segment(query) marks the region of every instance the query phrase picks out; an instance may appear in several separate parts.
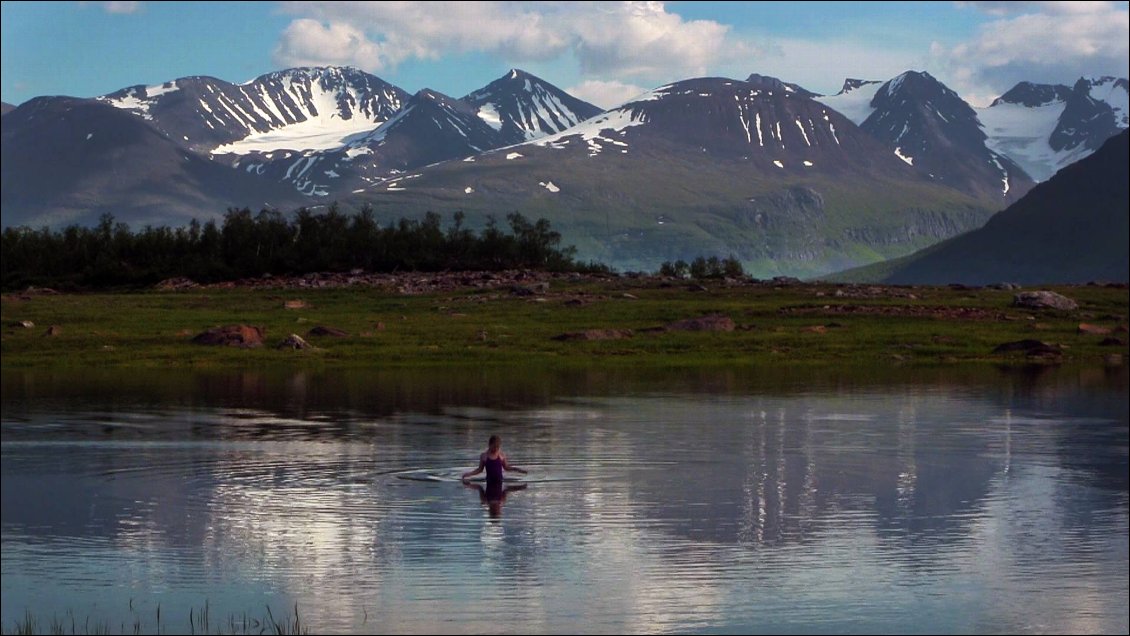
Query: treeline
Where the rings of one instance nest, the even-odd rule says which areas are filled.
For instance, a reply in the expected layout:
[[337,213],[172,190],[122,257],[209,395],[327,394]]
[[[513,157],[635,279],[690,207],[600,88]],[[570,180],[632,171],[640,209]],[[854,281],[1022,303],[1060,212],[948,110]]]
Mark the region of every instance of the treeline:
[[348,216],[333,206],[319,215],[302,208],[290,218],[276,210],[229,209],[221,223],[209,221],[176,228],[148,226],[136,232],[105,214],[96,227],[70,226],[61,230],[14,228],[4,229],[0,254],[3,288],[9,290],[35,286],[78,288],[147,286],[168,278],[185,277],[202,283],[261,276],[363,270],[368,272],[529,269],[568,271],[607,269],[597,265],[581,265],[574,260],[575,248],[559,248],[561,237],[544,218],[533,223],[517,212],[507,215],[508,232],[491,218],[478,233],[464,227],[464,213],[456,211],[452,223],[445,229],[438,214],[428,212],[422,220],[403,219],[385,227],[377,222],[370,208]]
[[689,263],[683,260],[666,261],[662,264],[659,271],[659,275],[682,278],[705,279],[740,278],[744,277],[744,269],[740,261],[732,255],[724,259],[720,259],[716,256],[706,257],[698,256]]

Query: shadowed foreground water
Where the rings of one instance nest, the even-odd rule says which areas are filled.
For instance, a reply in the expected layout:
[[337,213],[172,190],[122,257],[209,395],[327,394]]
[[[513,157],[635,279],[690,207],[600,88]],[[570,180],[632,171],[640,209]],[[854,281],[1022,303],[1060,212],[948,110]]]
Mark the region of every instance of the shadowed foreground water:
[[[897,374],[888,377],[790,376],[736,372],[565,376],[332,374],[119,376],[4,375],[2,432],[2,619],[6,631],[28,613],[45,618],[70,614],[129,629],[138,618],[149,632],[160,604],[163,631],[188,632],[188,611],[208,603],[213,616],[298,608],[313,632],[517,633],[670,632],[1127,632],[1128,624],[1127,375],[1119,370]],[[514,463],[530,469],[529,482],[500,493],[457,482],[495,432]]]

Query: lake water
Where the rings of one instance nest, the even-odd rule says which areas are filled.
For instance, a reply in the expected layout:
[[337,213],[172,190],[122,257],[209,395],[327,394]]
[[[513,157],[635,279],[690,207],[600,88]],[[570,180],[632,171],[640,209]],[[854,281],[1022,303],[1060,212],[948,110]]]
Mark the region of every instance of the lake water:
[[[731,633],[1128,632],[1128,375],[1119,369],[811,371],[747,370],[546,373],[478,370],[470,372],[4,373],[2,390],[2,622],[6,632],[31,615],[44,632],[53,621],[78,631],[201,632],[199,610],[208,607],[208,629],[230,631],[233,618],[294,615],[315,633],[591,633],[722,632]],[[500,495],[453,480],[460,471],[473,468],[490,434],[499,434],[513,463],[530,470],[529,480]]]

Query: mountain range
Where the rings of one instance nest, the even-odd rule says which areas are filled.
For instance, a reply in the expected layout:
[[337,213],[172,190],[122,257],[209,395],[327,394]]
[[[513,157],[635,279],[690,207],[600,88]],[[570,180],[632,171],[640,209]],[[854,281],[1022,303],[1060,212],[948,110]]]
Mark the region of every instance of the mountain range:
[[982,228],[960,235],[909,256],[832,276],[839,280],[910,284],[938,284],[957,283],[981,285],[1005,282],[1024,284],[1074,283],[1093,281],[1130,281],[1130,151],[1130,131],[1124,131],[1106,141],[1096,152],[1056,173],[1051,179],[1036,186],[1023,198],[991,218]]
[[3,112],[3,226],[93,224],[104,212],[130,224],[177,225],[220,216],[229,207],[290,209],[338,202],[347,210],[369,205],[383,223],[432,212],[464,211],[470,224],[483,224],[512,211],[549,219],[581,256],[621,268],[655,269],[661,261],[707,254],[734,254],[755,274],[813,275],[901,256],[978,227],[1070,160],[1086,156],[1127,125],[1126,79],[1081,79],[1074,87],[1021,83],[984,109],[975,109],[929,74],[910,71],[888,81],[847,80],[839,94],[825,97],[776,78],[753,74],[746,79],[696,78],[660,87],[606,112],[546,82],[518,69],[459,99],[426,89],[413,95],[358,69],[330,67],[282,70],[239,85],[208,77],[186,77],[154,86],[132,86],[98,98],[40,97]]

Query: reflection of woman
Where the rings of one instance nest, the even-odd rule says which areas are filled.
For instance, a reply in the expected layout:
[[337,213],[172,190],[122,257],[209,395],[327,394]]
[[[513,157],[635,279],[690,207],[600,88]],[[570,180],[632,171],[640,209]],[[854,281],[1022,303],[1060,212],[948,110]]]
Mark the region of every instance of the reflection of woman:
[[521,484],[503,487],[503,481],[492,481],[488,479],[485,489],[481,484],[464,483],[466,487],[478,489],[480,497],[480,502],[487,507],[491,518],[499,518],[501,515],[501,509],[508,493],[513,491],[522,490],[528,487],[526,484]]
[[481,454],[479,464],[477,468],[462,475],[464,480],[485,470],[488,487],[493,482],[502,483],[504,471],[511,471],[526,474],[526,470],[510,465],[505,455],[501,449],[501,440],[497,435],[493,435],[489,438],[487,451]]

